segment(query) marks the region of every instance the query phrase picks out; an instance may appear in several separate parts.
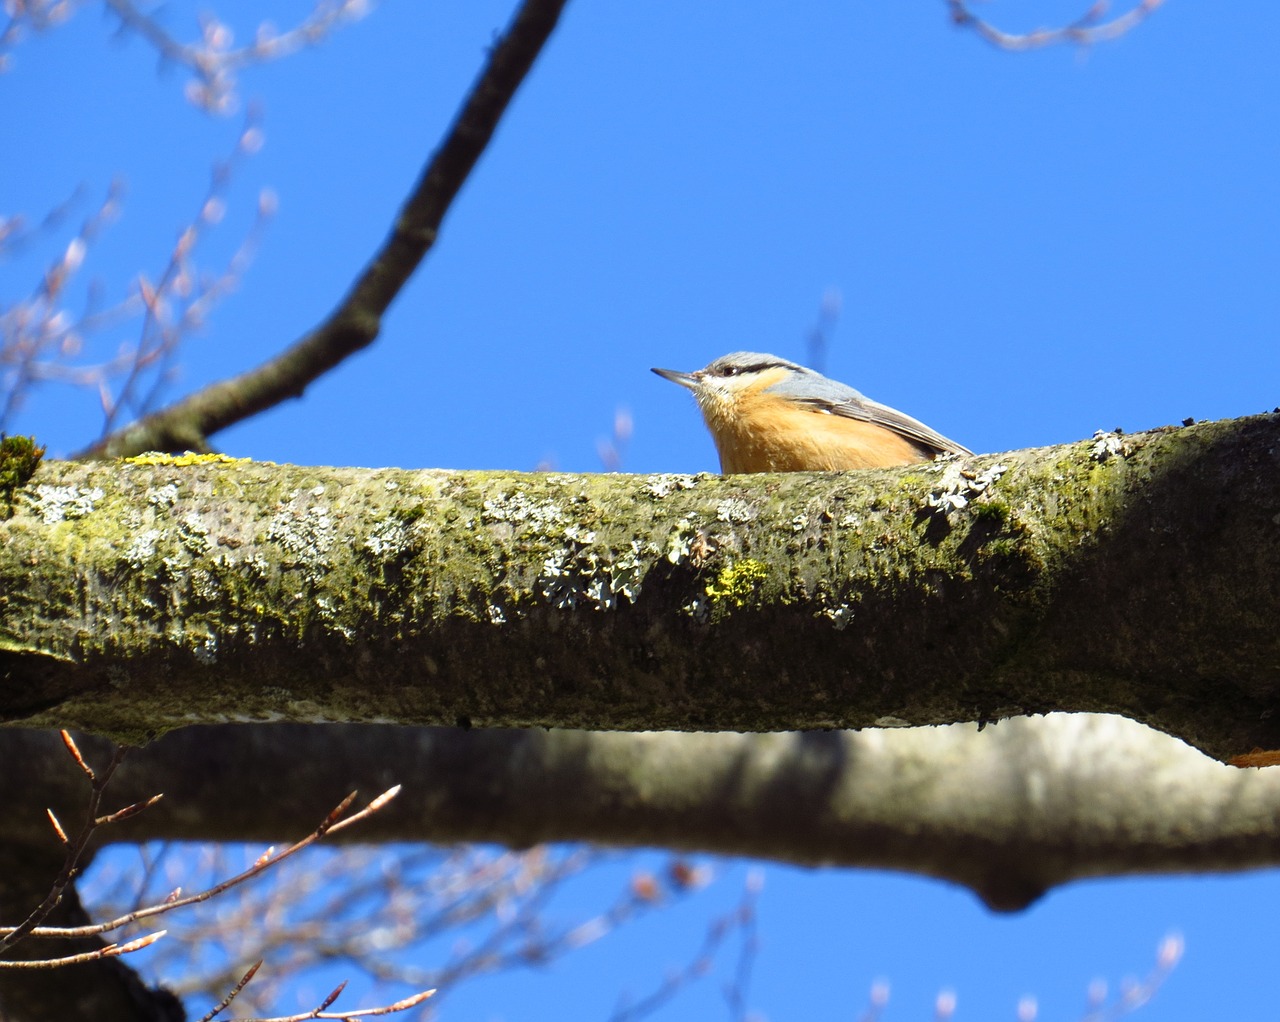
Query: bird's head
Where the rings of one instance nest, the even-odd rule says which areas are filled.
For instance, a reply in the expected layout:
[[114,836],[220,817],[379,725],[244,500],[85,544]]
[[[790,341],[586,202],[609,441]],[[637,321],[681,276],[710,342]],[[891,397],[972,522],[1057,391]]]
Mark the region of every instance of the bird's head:
[[809,375],[822,379],[819,375],[798,364],[773,355],[753,352],[735,352],[718,358],[703,368],[692,372],[655,368],[651,370],[666,379],[692,390],[701,410],[713,430],[732,414],[743,397],[758,394],[783,382]]

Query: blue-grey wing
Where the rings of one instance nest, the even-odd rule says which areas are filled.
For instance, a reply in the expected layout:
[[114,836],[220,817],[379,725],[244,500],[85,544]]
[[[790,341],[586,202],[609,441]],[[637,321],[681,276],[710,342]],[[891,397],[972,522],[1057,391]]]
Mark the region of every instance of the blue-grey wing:
[[887,428],[921,446],[926,452],[939,453],[973,454],[969,449],[937,432],[918,420],[893,408],[870,399],[855,389],[810,370],[790,376],[769,388],[767,392],[810,406],[816,411],[843,416]]

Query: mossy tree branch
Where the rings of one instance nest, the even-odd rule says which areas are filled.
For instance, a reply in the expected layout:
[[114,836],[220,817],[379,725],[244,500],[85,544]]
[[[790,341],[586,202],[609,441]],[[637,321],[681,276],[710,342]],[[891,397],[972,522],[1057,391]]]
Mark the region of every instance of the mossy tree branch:
[[1280,653],[1279,417],[1271,415],[900,470],[746,477],[613,476],[303,468],[252,463],[44,464],[19,498],[13,519],[0,524],[2,715],[38,726],[72,725],[137,741],[187,723],[268,720],[756,731],[969,721],[1056,710],[1120,713],[1175,735],[1219,758],[1280,745],[1280,720],[1273,718]]

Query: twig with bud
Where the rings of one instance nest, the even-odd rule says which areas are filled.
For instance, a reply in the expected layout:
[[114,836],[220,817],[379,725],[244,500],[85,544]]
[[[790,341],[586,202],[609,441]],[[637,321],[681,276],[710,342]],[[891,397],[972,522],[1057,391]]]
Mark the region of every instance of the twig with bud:
[[987,42],[1004,50],[1021,51],[1061,44],[1085,46],[1112,40],[1133,29],[1161,6],[1164,0],[1139,0],[1133,7],[1118,15],[1108,18],[1109,0],[1097,0],[1076,20],[1063,26],[1052,28],[1038,28],[1027,32],[1017,33],[1008,32],[977,16],[967,0],[945,0],[954,24],[974,31]]
[[[67,751],[89,780],[90,794],[84,820],[76,836],[71,839],[51,809],[47,811],[53,829],[65,851],[64,862],[47,895],[22,923],[14,927],[0,928],[0,956],[28,937],[42,935],[40,925],[60,903],[68,887],[75,878],[91,836],[100,827],[140,812],[160,799],[159,795],[106,816],[100,816],[99,811],[106,786],[127,753],[126,747],[117,747],[108,765],[102,771],[95,771],[84,758],[70,733],[63,729],[61,736]],[[154,935],[143,944],[132,941],[127,945],[112,945],[89,952],[90,958],[71,956],[74,960],[88,960],[126,953],[150,943],[155,939]],[[26,962],[0,959],[0,968],[42,967]],[[48,960],[44,966],[64,963],[63,959]]]

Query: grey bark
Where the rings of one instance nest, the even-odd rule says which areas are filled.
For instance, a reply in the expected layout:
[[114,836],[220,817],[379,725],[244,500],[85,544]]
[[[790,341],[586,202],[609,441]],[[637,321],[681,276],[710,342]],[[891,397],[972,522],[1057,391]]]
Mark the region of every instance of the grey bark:
[[[898,869],[966,885],[994,909],[1020,909],[1054,886],[1082,878],[1140,873],[1244,870],[1280,862],[1280,770],[1241,770],[1214,762],[1177,740],[1120,717],[1057,714],[991,725],[778,734],[602,733],[530,730],[472,731],[343,725],[210,726],[182,729],[128,756],[109,788],[114,805],[136,803],[163,789],[166,798],[155,808],[101,833],[105,841],[232,840],[279,844],[305,836],[349,790],[367,799],[399,782],[404,790],[389,807],[335,841],[489,841],[522,848],[539,842],[581,841],[760,857],[793,864]],[[0,734],[0,803],[6,807],[8,840],[39,848],[53,845],[43,808],[51,805],[64,821],[75,821],[84,797],[85,780],[53,733],[14,730]],[[105,761],[110,748],[84,743],[86,751]]]

